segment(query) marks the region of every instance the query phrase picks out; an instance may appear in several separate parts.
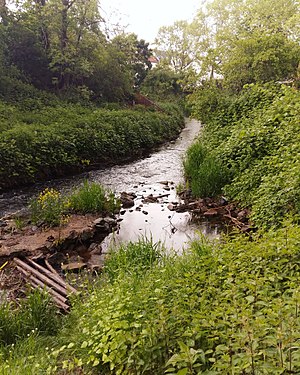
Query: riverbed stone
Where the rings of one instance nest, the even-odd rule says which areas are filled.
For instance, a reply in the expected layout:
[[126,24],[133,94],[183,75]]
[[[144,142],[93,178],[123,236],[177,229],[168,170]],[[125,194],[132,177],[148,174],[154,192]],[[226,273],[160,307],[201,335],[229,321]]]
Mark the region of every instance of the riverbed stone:
[[134,200],[136,197],[137,196],[133,193],[130,193],[122,192],[120,196],[120,200],[124,208],[129,208],[133,206],[134,206]]

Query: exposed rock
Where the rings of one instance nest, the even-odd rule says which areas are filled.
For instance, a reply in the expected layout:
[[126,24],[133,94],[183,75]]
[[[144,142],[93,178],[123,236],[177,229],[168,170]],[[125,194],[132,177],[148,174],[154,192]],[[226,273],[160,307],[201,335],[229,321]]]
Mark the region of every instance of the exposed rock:
[[157,203],[158,201],[158,197],[154,196],[152,195],[154,194],[151,194],[149,195],[145,198],[143,199],[143,203]]
[[136,197],[137,196],[133,193],[130,193],[122,192],[120,196],[120,200],[124,208],[129,208],[133,206],[134,206],[134,200]]
[[67,271],[73,271],[82,269],[86,267],[87,267],[87,263],[81,261],[77,261],[75,262],[71,262],[66,264],[62,264],[61,267],[62,270]]
[[167,207],[170,211],[174,211],[176,208],[174,204],[173,203],[169,203],[167,206]]
[[31,232],[30,227],[24,229],[22,233],[13,233],[0,240],[0,257],[10,258],[19,254],[24,254],[33,256],[42,255],[47,255],[57,253],[73,253],[77,254],[80,252],[88,254],[88,250],[92,244],[99,243],[118,226],[117,220],[111,217],[97,218],[91,215],[81,216],[83,215],[74,215],[65,226],[58,228],[50,228],[47,230],[40,229],[34,233]]
[[204,216],[208,217],[217,216],[218,214],[218,210],[214,208],[212,208],[208,209],[205,213],[204,211]]

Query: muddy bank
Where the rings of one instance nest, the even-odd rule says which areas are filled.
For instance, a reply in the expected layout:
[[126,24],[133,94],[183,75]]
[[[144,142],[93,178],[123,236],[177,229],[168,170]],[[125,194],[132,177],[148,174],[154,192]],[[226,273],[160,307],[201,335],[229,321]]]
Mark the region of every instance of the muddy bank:
[[101,265],[93,255],[101,255],[101,243],[107,235],[118,227],[118,219],[114,216],[84,215],[72,215],[69,219],[67,223],[58,227],[48,228],[38,227],[34,225],[30,224],[25,225],[21,230],[18,226],[15,219],[1,220],[0,237],[0,266],[8,260],[12,260],[15,257],[38,259],[45,258],[56,268],[64,265],[63,269],[72,269],[66,266],[75,260],[93,268]]

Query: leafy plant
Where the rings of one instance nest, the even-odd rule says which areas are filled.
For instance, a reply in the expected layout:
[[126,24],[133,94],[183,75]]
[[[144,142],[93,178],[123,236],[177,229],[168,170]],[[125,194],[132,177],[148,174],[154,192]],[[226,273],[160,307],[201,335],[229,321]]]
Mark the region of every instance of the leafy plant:
[[[206,122],[202,139],[188,150],[185,165],[186,174],[195,195],[200,195],[206,193],[216,194],[222,190],[227,197],[239,202],[241,206],[252,207],[252,218],[258,226],[268,228],[281,225],[283,216],[293,214],[296,223],[299,216],[299,166],[299,151],[300,143],[298,135],[299,111],[299,92],[284,86],[269,83],[264,85],[247,85],[239,95],[229,95],[220,90],[218,100],[219,106],[209,113],[203,112]],[[202,89],[200,94],[193,97],[195,114],[201,117],[203,115],[197,111],[211,99],[214,104],[215,98],[205,97],[205,89]],[[210,183],[215,188],[202,190],[202,185],[209,187]],[[218,90],[214,88],[213,94],[217,95]]]
[[46,188],[44,191],[39,194],[38,198],[32,200],[30,204],[31,216],[32,222],[37,223],[44,224],[50,226],[56,226],[61,224],[66,216],[65,215],[66,211],[69,207],[69,201],[64,197],[60,193],[54,189],[50,189]]

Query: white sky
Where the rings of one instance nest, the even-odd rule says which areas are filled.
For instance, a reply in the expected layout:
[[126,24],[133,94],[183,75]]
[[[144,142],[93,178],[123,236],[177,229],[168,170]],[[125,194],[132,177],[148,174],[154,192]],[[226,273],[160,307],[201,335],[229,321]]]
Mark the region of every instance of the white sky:
[[136,33],[140,39],[144,39],[148,42],[153,42],[157,34],[160,27],[170,25],[179,20],[191,20],[201,6],[201,0],[122,0],[100,0],[100,6],[102,10],[102,16],[110,23],[115,23],[119,21],[123,26],[128,26],[125,31]]

